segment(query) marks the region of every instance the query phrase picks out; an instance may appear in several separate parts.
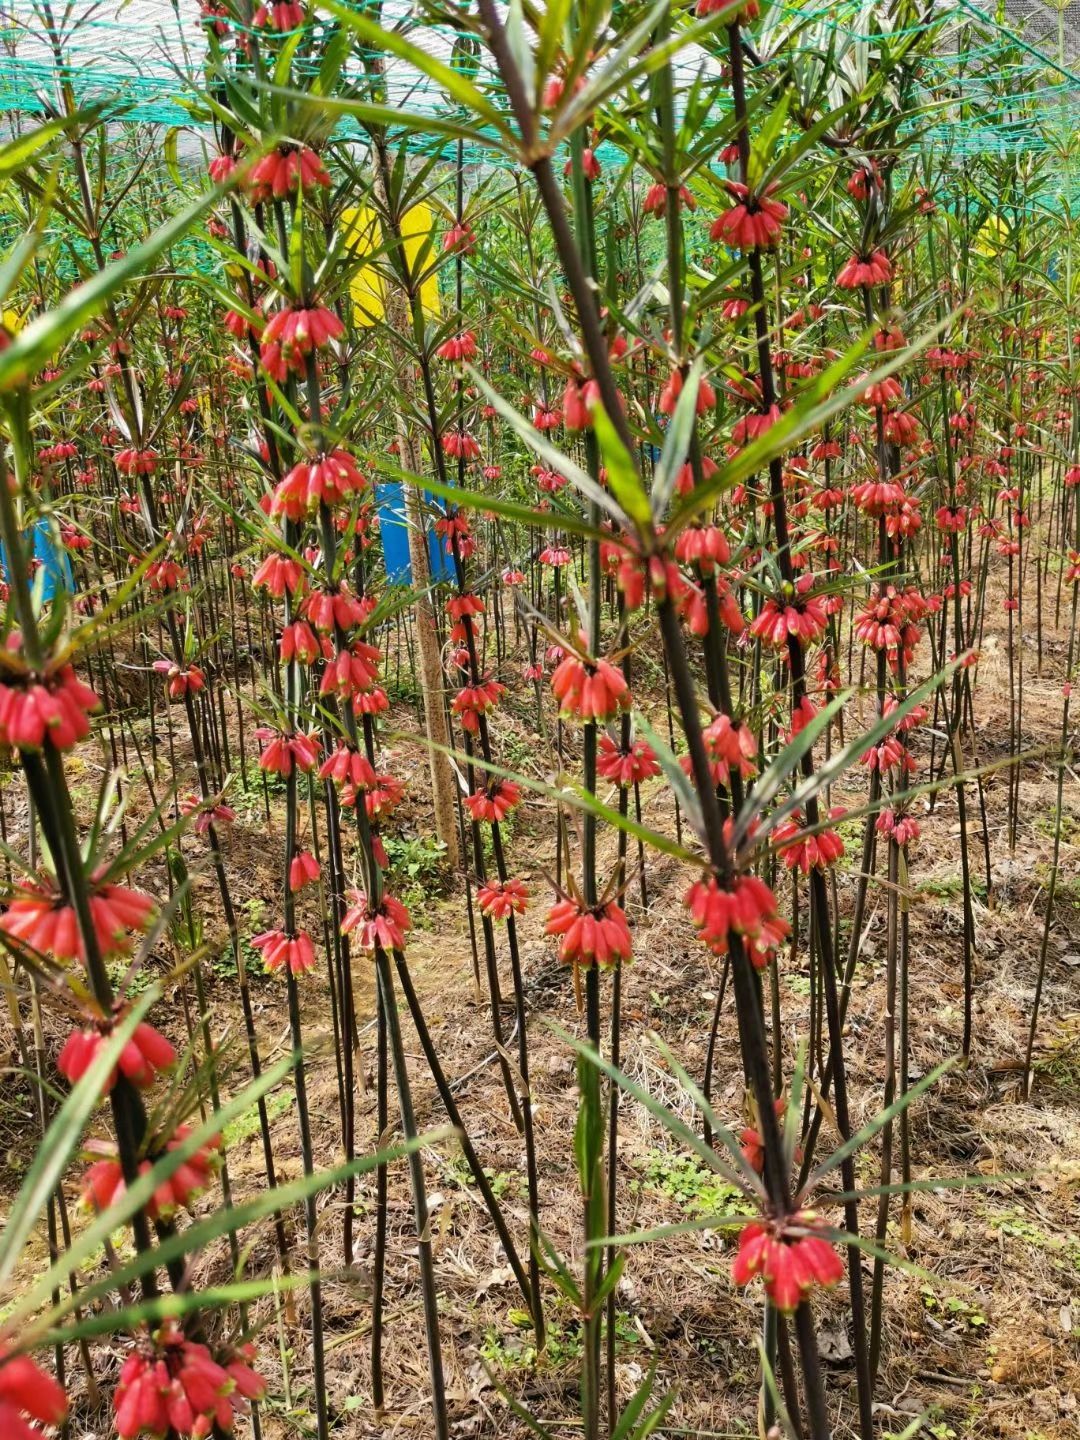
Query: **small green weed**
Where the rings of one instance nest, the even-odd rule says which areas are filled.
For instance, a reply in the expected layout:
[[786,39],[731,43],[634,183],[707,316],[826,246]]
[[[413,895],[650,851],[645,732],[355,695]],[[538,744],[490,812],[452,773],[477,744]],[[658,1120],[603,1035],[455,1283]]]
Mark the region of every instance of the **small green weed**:
[[630,1182],[630,1189],[653,1189],[669,1197],[691,1216],[703,1216],[713,1214],[754,1214],[754,1208],[738,1188],[701,1166],[689,1155],[672,1155],[663,1151],[649,1151],[646,1160],[644,1178]]

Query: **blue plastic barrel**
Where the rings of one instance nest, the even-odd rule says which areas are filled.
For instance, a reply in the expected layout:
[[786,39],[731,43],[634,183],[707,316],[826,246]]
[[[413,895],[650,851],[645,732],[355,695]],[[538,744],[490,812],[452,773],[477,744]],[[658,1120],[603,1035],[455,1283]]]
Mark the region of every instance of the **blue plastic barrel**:
[[[388,584],[412,585],[412,580],[408,528],[406,518],[404,487],[401,482],[381,482],[376,484],[376,505]],[[427,542],[430,572],[434,580],[452,579],[453,575],[452,559],[445,553],[445,542],[435,533],[433,525],[429,524],[427,530]],[[425,492],[424,499],[426,504],[432,504],[432,497]]]
[[[38,568],[43,574],[43,598],[47,602],[52,600],[58,588],[62,588],[69,593],[74,593],[74,581],[69,557],[57,535],[51,530],[49,520],[45,517],[36,520],[33,531],[33,558],[40,564],[35,569],[35,581]],[[0,542],[0,564],[5,580],[10,580],[8,557],[4,546]]]

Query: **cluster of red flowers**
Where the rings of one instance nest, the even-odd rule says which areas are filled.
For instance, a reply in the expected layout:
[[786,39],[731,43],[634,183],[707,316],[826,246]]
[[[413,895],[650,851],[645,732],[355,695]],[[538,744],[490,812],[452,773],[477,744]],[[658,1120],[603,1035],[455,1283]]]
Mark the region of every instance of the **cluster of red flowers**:
[[[50,875],[42,874],[9,897],[6,910],[0,918],[0,929],[13,940],[61,962],[87,959],[75,909],[66,899]],[[155,908],[153,899],[142,891],[94,878],[89,903],[96,945],[103,958],[130,954],[133,948],[133,936],[146,930]]]
[[[90,733],[90,715],[100,708],[100,701],[92,689],[79,679],[71,663],[64,662],[47,666],[40,674],[27,669],[11,667],[0,682],[0,743],[20,750],[40,751],[47,741],[55,750],[68,751]],[[9,641],[9,652],[18,644],[15,636],[15,642]]]
[[778,242],[783,225],[788,215],[788,206],[783,202],[772,198],[779,186],[774,182],[759,193],[754,193],[744,184],[729,179],[725,185],[736,203],[715,221],[710,231],[710,239],[744,251],[774,248]]
[[588,659],[571,652],[564,655],[552,675],[551,686],[562,715],[588,723],[606,722],[630,704],[629,686],[621,670],[603,659]]
[[701,939],[713,953],[719,956],[728,953],[733,935],[742,938],[753,965],[762,969],[772,960],[778,947],[790,934],[790,925],[779,914],[775,896],[767,884],[754,874],[738,875],[728,884],[722,884],[716,876],[710,875],[694,882],[687,892],[685,900]]
[[477,901],[482,913],[490,918],[506,920],[511,914],[519,916],[525,913],[530,893],[524,882],[516,879],[509,879],[503,882],[487,880],[477,887]]
[[855,623],[855,636],[870,648],[884,651],[893,667],[897,667],[899,655],[903,656],[906,665],[910,663],[922,634],[918,624],[925,616],[927,609],[926,602],[918,591],[912,587],[901,590],[890,584],[882,584],[866,603]]
[[[173,1045],[153,1027],[145,1022],[140,1022],[122,1049],[116,1066],[107,1081],[106,1088],[111,1089],[121,1073],[138,1088],[148,1088],[154,1083],[158,1075],[174,1066],[177,1058]],[[57,1059],[57,1069],[73,1086],[92,1067],[102,1049],[107,1045],[111,1024],[103,1024],[94,1028],[72,1031]]]
[[781,1312],[791,1314],[815,1288],[832,1288],[843,1276],[843,1264],[834,1247],[821,1235],[815,1232],[817,1217],[810,1211],[797,1212],[782,1224],[765,1220],[748,1223],[740,1232],[738,1250],[732,1266],[733,1279],[737,1285],[746,1285],[756,1276],[761,1275],[769,1301]]
[[275,489],[271,498],[270,511],[272,515],[284,515],[295,521],[301,521],[323,504],[331,507],[349,501],[353,495],[364,492],[368,482],[358,469],[354,459],[348,452],[339,448],[298,463],[288,472]]
[[[807,833],[802,816],[798,811],[790,819],[777,824],[773,831],[774,845],[788,869],[799,869],[805,876],[812,869],[826,869],[837,863],[844,854],[844,844],[838,832],[830,827]],[[835,806],[830,813],[830,820],[837,820],[843,817],[843,809]]]
[[301,376],[305,374],[308,360],[344,335],[344,326],[339,316],[325,306],[314,304],[309,306],[286,307],[274,313],[265,324],[260,339],[259,359],[264,371],[273,380],[283,382],[290,371]]
[[[302,931],[290,934],[280,929],[275,929],[253,936],[251,942],[252,946],[261,953],[267,970],[274,971],[285,968],[294,976],[305,973],[313,968],[316,962],[313,943],[309,935]],[[292,869],[290,865],[290,882],[292,879]]]
[[384,893],[378,902],[373,904],[364,892],[353,890],[350,894],[351,905],[346,912],[341,925],[342,933],[355,935],[360,948],[366,952],[373,952],[377,947],[386,951],[400,951],[405,949],[407,931],[411,929],[411,919],[405,906],[392,895]]
[[202,1440],[216,1431],[232,1432],[236,1415],[246,1413],[248,1402],[262,1399],[266,1386],[251,1366],[256,1354],[252,1345],[246,1344],[215,1356],[206,1344],[188,1339],[177,1325],[169,1322],[130,1352],[122,1366],[114,1400],[117,1433],[121,1440],[135,1440],[141,1436],[161,1437],[170,1431],[193,1440]]
[[625,912],[615,901],[607,901],[591,907],[574,898],[565,898],[556,903],[549,912],[545,927],[545,934],[559,937],[559,957],[561,961],[578,966],[609,966],[631,959],[632,941]]
[[813,592],[814,576],[808,573],[796,579],[793,593],[783,597],[767,599],[749,627],[750,634],[764,643],[777,649],[786,648],[792,638],[805,646],[819,640],[825,633],[829,621],[825,600]]
[[[146,1207],[147,1213],[153,1221],[169,1221],[182,1209],[191,1209],[194,1202],[211,1185],[218,1159],[219,1139],[215,1138],[186,1157],[156,1189]],[[99,1212],[104,1211],[117,1202],[126,1188],[120,1158],[111,1156],[92,1163],[84,1176],[82,1200],[89,1209]],[[138,1172],[141,1177],[151,1171],[153,1159],[178,1149],[192,1133],[189,1126],[182,1124],[176,1127],[167,1140],[156,1145],[150,1157],[139,1162]]]
[[331,178],[318,154],[308,147],[285,144],[278,147],[259,159],[248,172],[246,184],[248,196],[254,205],[274,199],[280,200],[296,194],[299,189],[309,189],[315,186],[329,187]]
[[639,785],[661,773],[661,768],[652,748],[643,738],[632,739],[626,749],[606,732],[600,736],[598,749],[597,770],[600,777],[624,788]]
[[0,1345],[0,1434],[7,1440],[41,1440],[41,1433],[32,1422],[52,1426],[61,1424],[67,1415],[68,1401],[62,1386],[25,1355],[9,1355],[4,1347]]

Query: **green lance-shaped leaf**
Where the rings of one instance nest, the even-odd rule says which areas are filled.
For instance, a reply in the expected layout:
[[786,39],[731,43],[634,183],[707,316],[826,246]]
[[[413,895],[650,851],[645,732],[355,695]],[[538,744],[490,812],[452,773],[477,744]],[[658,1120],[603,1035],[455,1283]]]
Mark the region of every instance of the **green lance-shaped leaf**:
[[[688,864],[700,864],[699,858],[667,836],[642,825],[600,801],[581,785],[551,785],[505,768],[478,755],[467,755],[453,748],[428,741],[428,747],[446,755],[460,766],[472,766],[496,777],[509,780],[535,793],[563,804],[579,808],[616,827],[647,845]],[[388,737],[391,741],[408,739],[402,731]]]
[[[747,837],[754,820],[760,821],[754,839],[762,839],[791,814],[804,808],[808,800],[836,782],[864,752],[883,741],[906,716],[950,677],[961,661],[955,661],[913,691],[890,712],[881,716],[869,730],[854,739],[815,768],[814,772],[795,788],[787,800],[767,815],[761,816],[756,791],[749,797],[738,818],[733,833],[734,844],[738,849]],[[797,736],[789,749],[795,746],[802,736]]]
[[662,522],[669,506],[679,472],[686,461],[695,425],[697,399],[704,368],[704,358],[699,355],[693,363],[683,383],[654,474],[651,495],[652,522],[655,526]]
[[84,1316],[72,1325],[52,1330],[41,1336],[40,1345],[70,1344],[84,1339],[136,1330],[140,1325],[148,1324],[152,1329],[167,1319],[181,1320],[189,1314],[202,1313],[235,1305],[249,1304],[270,1293],[304,1288],[319,1278],[318,1271],[287,1275],[272,1275],[186,1291],[164,1292],[150,1299]]
[[635,713],[635,724],[654,752],[667,780],[691,826],[699,836],[704,836],[704,823],[697,793],[672,750],[643,715]]
[[53,1120],[14,1202],[0,1240],[0,1288],[10,1279],[27,1239],[37,1224],[50,1198],[54,1195],[71,1157],[80,1144],[85,1128],[105,1089],[122,1051],[160,993],[155,986],[145,992],[116,1026],[96,1056],[93,1063],[71,1091]]
[[652,509],[633,459],[620,438],[611,420],[601,404],[597,403],[592,408],[594,428],[606,469],[609,489],[633,524],[639,536],[644,540],[650,535],[652,523]]
[[75,1295],[67,1294],[35,1323],[35,1334],[41,1326],[54,1327],[76,1308],[87,1308],[124,1286],[130,1286],[140,1279],[150,1265],[162,1265],[191,1257],[225,1235],[247,1228],[270,1216],[287,1210],[320,1192],[341,1185],[351,1176],[361,1175],[405,1157],[417,1150],[440,1143],[455,1133],[449,1126],[340,1165],[261,1192],[251,1199],[228,1209],[223,1208],[160,1241],[150,1256],[138,1256],[99,1279],[81,1288]]
[[[22,168],[33,156],[64,132],[70,121],[66,119],[54,119],[19,136],[0,146],[0,180],[5,180]],[[89,112],[83,112],[74,118],[83,124],[89,119]]]
[[762,1373],[763,1383],[774,1408],[778,1424],[789,1440],[797,1440],[801,1432],[794,1424],[781,1396],[767,1351],[760,1335],[756,1339]]
[[654,1040],[655,1045],[673,1073],[693,1102],[698,1111],[709,1124],[712,1134],[722,1142],[742,1175],[750,1182],[757,1174],[746,1160],[738,1141],[730,1129],[720,1122],[704,1094],[682,1064],[658,1034]]
[[432,477],[420,476],[395,464],[389,457],[373,455],[369,463],[388,476],[427,491],[436,497],[464,509],[491,513],[504,520],[543,530],[564,530],[587,539],[603,540],[610,539],[610,535],[556,504],[548,510],[536,509],[523,504],[437,481]]
[[748,812],[752,815],[761,813],[768,807],[783,785],[798,768],[805,754],[811,750],[834,716],[842,710],[852,692],[848,690],[837,696],[819,711],[772,760],[751,791],[736,823],[735,838],[737,844],[743,833],[743,816]]
[[50,360],[68,339],[97,315],[116,291],[140,275],[165,250],[182,238],[189,228],[225,194],[225,187],[216,187],[170,220],[120,259],[72,290],[56,307],[31,321],[0,354],[0,391],[25,383]]
[[815,1167],[809,1176],[805,1188],[808,1192],[817,1186],[825,1176],[840,1166],[843,1162],[871,1140],[890,1122],[910,1107],[915,1100],[936,1083],[939,1078],[953,1066],[955,1060],[949,1059],[940,1064],[878,1114]]
[[667,533],[673,537],[697,515],[708,509],[723,492],[758,472],[804,437],[820,428],[825,422],[857,401],[868,387],[910,364],[911,360],[950,328],[960,312],[955,310],[931,327],[909,346],[892,352],[869,372],[847,386],[841,384],[867,352],[873,333],[868,329],[858,341],[804,388],[789,409],[757,439],[748,444],[685,498],[672,514]]
[[647,1109],[679,1143],[690,1149],[712,1170],[737,1189],[745,1193],[764,1194],[760,1178],[746,1166],[740,1171],[734,1170],[693,1130],[673,1112],[632,1080],[586,1042],[575,1037],[553,1022],[549,1022],[551,1030],[579,1055],[616,1083],[623,1092]]
[[582,496],[610,515],[623,530],[631,527],[628,515],[609,493],[555,446],[522,415],[493,389],[481,373],[472,366],[466,366],[470,377],[495,410],[539,457],[547,468],[556,472],[568,480]]
[[363,14],[329,0],[321,0],[321,6],[345,27],[351,30],[377,54],[388,54],[409,64],[442,88],[450,99],[494,129],[497,135],[505,139],[509,134],[506,117],[462,72],[421,47],[410,42],[395,30],[388,29]]
[[[20,1301],[10,1319],[25,1318],[49,1297],[54,1287],[66,1283],[67,1279],[115,1230],[148,1204],[157,1188],[194,1154],[220,1134],[224,1127],[244,1113],[262,1096],[280,1082],[296,1062],[296,1055],[289,1054],[265,1071],[238,1095],[224,1104],[174,1147],[162,1154],[148,1171],[127,1187],[112,1205],[89,1224]],[[53,1123],[42,1147],[43,1152],[52,1153],[50,1137],[57,1122]]]
[[540,17],[535,57],[535,72],[537,89],[542,93],[556,59],[563,47],[566,28],[573,7],[572,0],[547,0]]

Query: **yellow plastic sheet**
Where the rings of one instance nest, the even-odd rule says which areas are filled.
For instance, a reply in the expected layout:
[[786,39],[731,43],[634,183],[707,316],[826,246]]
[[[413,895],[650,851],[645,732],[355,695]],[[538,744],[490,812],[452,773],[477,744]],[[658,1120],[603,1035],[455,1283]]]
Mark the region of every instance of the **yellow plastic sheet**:
[[[379,268],[372,263],[360,266],[350,283],[354,323],[359,326],[371,326],[382,320],[385,314],[385,279]],[[361,257],[377,252],[382,244],[381,225],[377,214],[368,206],[346,208],[341,217],[348,249]],[[404,213],[402,220],[402,235],[406,259],[411,271],[417,266],[423,246],[434,231],[434,221],[430,206],[417,203]],[[440,302],[436,275],[432,272],[421,283],[421,301],[424,314],[430,318],[439,318]],[[435,251],[429,247],[425,268],[430,265]]]

